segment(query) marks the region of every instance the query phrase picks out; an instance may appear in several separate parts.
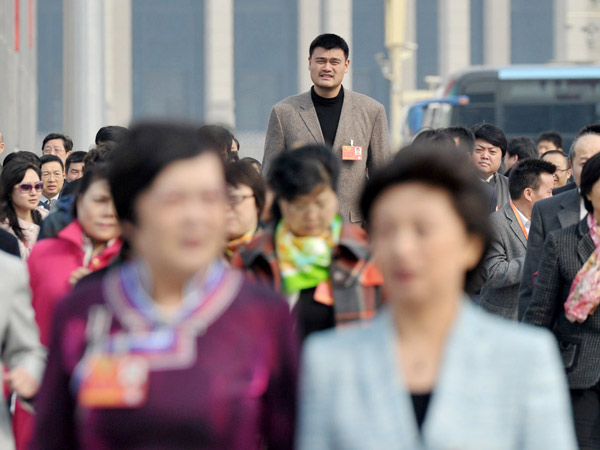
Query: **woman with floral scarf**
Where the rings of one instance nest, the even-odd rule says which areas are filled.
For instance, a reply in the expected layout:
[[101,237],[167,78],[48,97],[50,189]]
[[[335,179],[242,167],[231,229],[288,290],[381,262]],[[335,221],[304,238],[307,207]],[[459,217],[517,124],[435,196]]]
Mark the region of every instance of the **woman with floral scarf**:
[[588,213],[579,223],[567,228],[550,233],[545,242],[539,272],[535,281],[532,300],[524,316],[525,322],[548,328],[554,332],[558,342],[569,383],[577,436],[581,449],[600,449],[600,416],[596,413],[600,407],[600,313],[595,312],[600,302],[600,153],[588,160],[583,167],[579,189],[583,202]]
[[302,339],[312,332],[327,329],[343,323],[372,317],[381,304],[379,289],[381,277],[370,261],[365,232],[356,225],[344,223],[338,213],[338,201],[336,189],[340,169],[337,156],[328,147],[312,145],[281,154],[273,163],[268,176],[268,183],[275,193],[274,212],[274,222],[257,235],[235,260],[234,264],[245,269],[254,277],[268,284],[286,296],[291,310],[295,317],[299,333]]

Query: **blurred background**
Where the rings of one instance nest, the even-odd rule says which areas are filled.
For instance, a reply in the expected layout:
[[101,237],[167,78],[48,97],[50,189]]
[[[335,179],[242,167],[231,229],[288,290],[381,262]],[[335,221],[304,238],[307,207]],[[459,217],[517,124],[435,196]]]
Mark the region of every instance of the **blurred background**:
[[311,84],[307,68],[308,48],[312,39],[322,32],[335,32],[347,40],[350,47],[350,69],[343,86],[373,97],[386,106],[394,146],[403,140],[402,128],[407,119],[407,105],[432,97],[449,75],[473,66],[507,66],[525,64],[596,66],[600,63],[600,0],[119,0],[0,0],[0,127],[8,152],[18,149],[39,152],[43,136],[50,132],[63,132],[74,138],[74,150],[88,150],[98,128],[106,124],[127,126],[134,119],[165,116],[226,125],[241,140],[241,155],[261,158],[269,113],[272,105],[287,96],[307,90]]

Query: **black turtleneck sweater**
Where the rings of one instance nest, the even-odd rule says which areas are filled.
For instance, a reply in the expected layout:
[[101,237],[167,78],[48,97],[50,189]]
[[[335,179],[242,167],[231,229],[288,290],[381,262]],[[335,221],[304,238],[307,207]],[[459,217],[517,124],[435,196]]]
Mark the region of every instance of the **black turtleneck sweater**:
[[325,143],[332,147],[335,139],[341,112],[344,96],[344,91],[342,86],[339,93],[335,98],[324,98],[315,93],[314,86],[311,89],[311,96],[321,128]]

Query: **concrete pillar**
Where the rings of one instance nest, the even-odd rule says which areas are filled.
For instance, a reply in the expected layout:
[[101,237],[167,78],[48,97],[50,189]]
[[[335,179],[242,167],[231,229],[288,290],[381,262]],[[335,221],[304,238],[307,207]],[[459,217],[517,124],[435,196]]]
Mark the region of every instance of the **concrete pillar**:
[[0,95],[2,106],[0,110],[0,132],[3,136],[5,147],[4,153],[0,156],[0,160],[9,153],[15,150],[28,150],[40,153],[37,140],[37,58],[36,25],[37,21],[36,2],[7,0],[0,0],[0,20],[2,24],[0,30]]
[[323,32],[337,34],[345,39],[350,49],[350,65],[349,72],[345,75],[343,83],[344,87],[352,90],[352,57],[353,45],[352,35],[353,27],[352,0],[323,0]]
[[470,29],[470,0],[439,0],[439,68],[441,76],[445,76],[451,73],[469,66],[470,64],[470,44],[471,40]]
[[205,122],[210,123],[217,123],[235,128],[234,99],[234,31],[233,0],[205,0],[205,30]]
[[131,120],[132,114],[132,29],[131,0],[104,0],[105,14],[105,77],[105,90],[106,98],[105,119],[107,125],[115,125],[128,126]]
[[484,63],[488,65],[507,65],[511,63],[511,54],[510,50],[511,46],[511,19],[511,0],[485,0],[484,5]]
[[[417,76],[416,53],[413,53],[410,57],[405,59],[402,64],[402,82],[403,90],[413,91],[417,89]],[[405,0],[406,13],[405,14],[405,42],[417,43],[416,30],[416,0]]]
[[98,129],[106,124],[104,115],[105,101],[104,89],[105,85],[104,62],[104,0],[63,0],[64,28],[64,53],[63,106],[64,132],[73,138],[74,150],[87,150],[94,142],[95,135]]
[[312,85],[308,69],[308,61],[310,42],[321,33],[322,28],[321,5],[321,0],[298,0],[298,60],[298,92],[306,92]]

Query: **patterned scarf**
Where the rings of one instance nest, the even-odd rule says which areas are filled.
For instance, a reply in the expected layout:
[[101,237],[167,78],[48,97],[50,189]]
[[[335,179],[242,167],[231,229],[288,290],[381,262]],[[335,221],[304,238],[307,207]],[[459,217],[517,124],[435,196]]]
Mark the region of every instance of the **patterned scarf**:
[[591,213],[587,215],[587,222],[591,236],[596,248],[594,251],[578,272],[574,279],[570,289],[569,295],[564,305],[566,318],[571,322],[584,322],[588,317],[594,313],[600,302],[600,227]]
[[242,236],[236,239],[227,242],[225,250],[225,254],[228,260],[231,261],[236,252],[251,242],[257,230],[253,229]]
[[280,270],[283,287],[286,293],[299,292],[303,290],[312,288],[329,279],[329,267],[331,263],[331,256],[333,247],[338,244],[342,226],[342,220],[340,216],[336,216],[332,221],[331,228],[319,236],[298,237],[293,234],[283,219],[278,223],[275,234],[276,253]]

